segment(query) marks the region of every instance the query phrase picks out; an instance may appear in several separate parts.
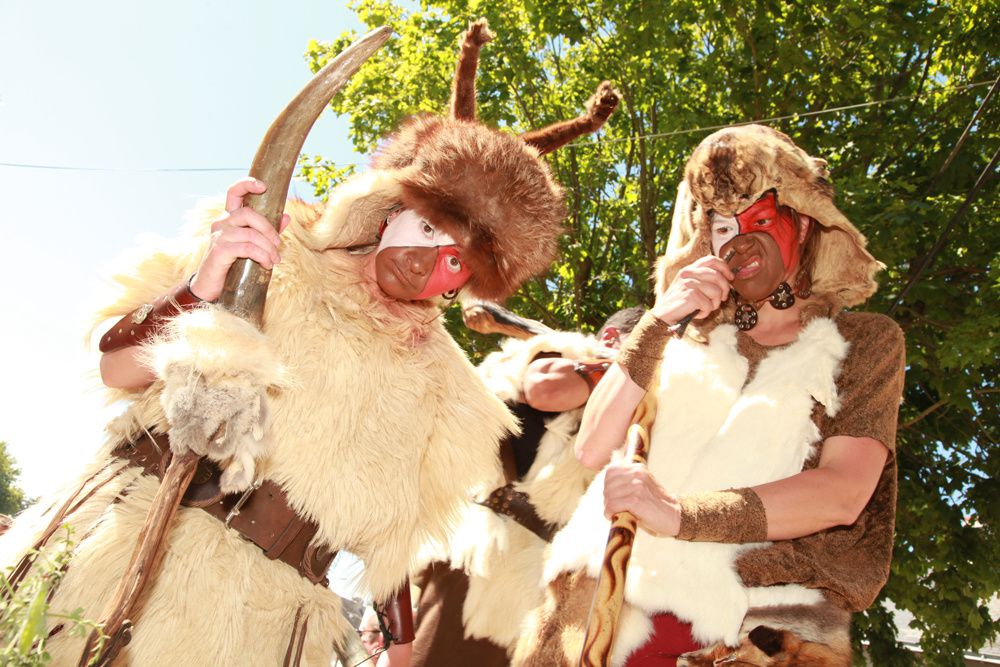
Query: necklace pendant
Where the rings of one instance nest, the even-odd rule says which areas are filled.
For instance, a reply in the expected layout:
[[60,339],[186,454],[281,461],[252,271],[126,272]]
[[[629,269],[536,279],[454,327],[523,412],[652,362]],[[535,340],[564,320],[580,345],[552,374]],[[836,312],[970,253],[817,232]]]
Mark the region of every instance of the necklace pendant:
[[781,282],[774,291],[769,298],[770,305],[777,310],[784,310],[790,308],[795,302],[795,296],[793,291],[787,282]]
[[742,303],[737,306],[734,319],[735,324],[740,331],[748,331],[755,327],[758,321],[758,314],[756,309],[752,304],[746,303]]

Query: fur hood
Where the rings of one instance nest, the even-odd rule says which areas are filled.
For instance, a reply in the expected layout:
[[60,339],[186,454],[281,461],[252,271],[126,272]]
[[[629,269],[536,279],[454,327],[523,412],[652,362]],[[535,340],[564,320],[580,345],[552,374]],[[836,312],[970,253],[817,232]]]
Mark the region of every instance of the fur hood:
[[[806,312],[811,316],[820,314],[831,316],[841,309],[862,303],[876,291],[874,276],[883,266],[866,249],[866,239],[836,206],[826,161],[812,157],[795,145],[788,136],[767,126],[746,125],[724,129],[710,135],[697,147],[686,165],[684,181],[679,185],[666,254],[660,261],[656,271],[657,293],[661,293],[681,267],[711,252],[709,216],[712,211],[727,215],[739,213],[772,188],[777,190],[779,201],[817,221],[812,233],[817,234],[812,281],[812,293]],[[728,308],[723,316],[732,319]]]

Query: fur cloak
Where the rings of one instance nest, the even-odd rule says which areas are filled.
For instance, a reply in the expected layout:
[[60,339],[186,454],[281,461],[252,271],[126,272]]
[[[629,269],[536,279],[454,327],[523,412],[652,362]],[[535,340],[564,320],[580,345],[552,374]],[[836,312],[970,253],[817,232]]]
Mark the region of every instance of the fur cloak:
[[[468,503],[463,512],[462,520],[446,545],[428,545],[424,555],[427,561],[441,560],[469,575],[469,586],[462,613],[465,637],[483,638],[512,651],[521,633],[522,623],[530,610],[542,602],[541,573],[546,542],[513,520],[475,503]],[[528,495],[538,514],[545,521],[560,527],[566,523],[594,475],[577,461],[573,448],[584,409],[578,408],[548,419],[534,462],[524,478],[513,484],[515,489]],[[557,332],[524,340],[508,339],[500,351],[490,354],[477,369],[485,383],[499,398],[510,402],[523,400],[521,390],[528,366],[540,352],[557,352],[569,359],[590,359],[608,356],[609,350],[594,337],[575,333]],[[505,484],[501,475],[494,480],[494,488]]]
[[[72,563],[51,604],[58,611],[83,607],[86,618],[99,618],[129,559],[159,481],[111,455],[116,447],[150,429],[165,430],[183,395],[174,384],[195,377],[257,398],[248,428],[255,442],[250,455],[228,460],[229,483],[238,486],[256,477],[271,479],[284,489],[291,507],[320,526],[315,541],[335,550],[347,549],[366,561],[365,584],[375,598],[386,598],[402,584],[419,545],[446,534],[468,489],[482,485],[496,473],[498,440],[518,427],[500,400],[486,390],[471,364],[445,330],[435,307],[387,300],[362,269],[367,258],[339,249],[373,237],[380,217],[400,198],[397,173],[381,170],[368,172],[339,187],[325,209],[289,202],[292,224],[283,232],[282,261],[274,270],[261,332],[211,304],[176,317],[166,333],[143,347],[158,380],[142,392],[112,392],[112,399],[126,399],[129,408],[108,429],[107,441],[93,470],[112,478],[68,516],[76,541]],[[161,567],[138,604],[132,641],[119,653],[119,665],[281,665],[299,609],[308,622],[303,664],[329,666],[334,645],[354,630],[341,618],[338,597],[321,585],[313,585],[284,562],[268,560],[262,551],[201,509],[181,507],[167,539]],[[99,313],[99,320],[120,316],[166,292],[195,272],[204,251],[205,229],[198,229],[201,246],[190,238],[177,253],[163,245],[116,279],[121,289],[117,300]],[[13,562],[47,519],[24,517],[0,542],[0,564]],[[54,665],[76,665],[83,640],[56,633],[48,645]]]

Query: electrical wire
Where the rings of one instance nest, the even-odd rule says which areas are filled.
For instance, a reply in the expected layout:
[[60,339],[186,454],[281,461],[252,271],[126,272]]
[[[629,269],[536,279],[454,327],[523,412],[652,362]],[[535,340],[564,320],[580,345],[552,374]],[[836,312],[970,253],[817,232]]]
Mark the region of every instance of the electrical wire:
[[[815,111],[808,111],[760,119],[745,120],[732,123],[698,127],[640,135],[631,135],[626,137],[586,140],[572,142],[567,146],[584,147],[643,140],[653,140],[692,133],[710,131],[756,123],[769,123],[836,113],[918,98],[923,94],[913,94],[848,105],[843,105]],[[145,168],[69,166],[5,162],[0,162],[0,167],[28,169],[88,172],[133,173],[181,173],[204,172],[247,172],[247,167],[185,167],[171,168],[167,167]],[[946,92],[954,90],[969,90],[994,83],[993,79],[984,81],[939,88],[933,92]],[[333,167],[359,167],[362,163],[332,163]]]

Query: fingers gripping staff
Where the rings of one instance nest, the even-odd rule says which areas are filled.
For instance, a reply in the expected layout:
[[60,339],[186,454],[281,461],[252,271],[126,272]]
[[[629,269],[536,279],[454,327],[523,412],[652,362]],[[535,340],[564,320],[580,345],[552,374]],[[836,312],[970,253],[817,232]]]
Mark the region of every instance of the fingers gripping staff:
[[[290,180],[300,149],[310,128],[329,101],[370,56],[391,37],[391,28],[382,27],[367,34],[349,47],[319,72],[279,116],[267,132],[251,166],[251,176],[271,185],[265,193],[248,197],[248,205],[267,218],[275,227],[279,228]],[[200,456],[192,450],[173,458],[163,478],[148,514],[130,563],[101,619],[107,644],[96,631],[89,638],[80,659],[80,665],[112,663],[119,649],[130,640],[132,610],[145,585],[154,574],[163,552],[162,543],[184,492],[190,483]],[[270,272],[251,260],[237,260],[229,271],[220,301],[224,308],[259,326],[262,318]]]

